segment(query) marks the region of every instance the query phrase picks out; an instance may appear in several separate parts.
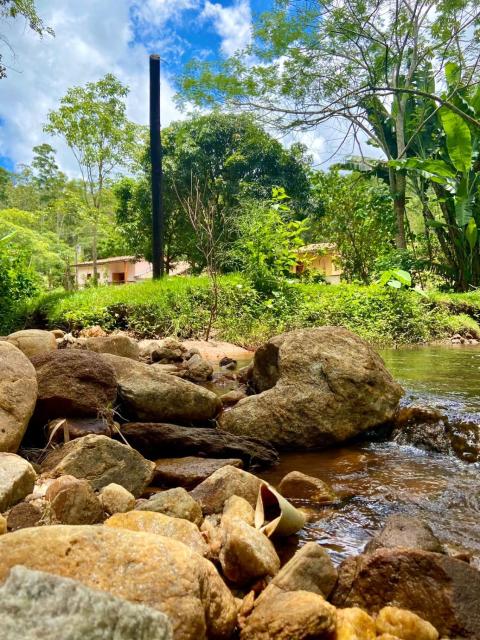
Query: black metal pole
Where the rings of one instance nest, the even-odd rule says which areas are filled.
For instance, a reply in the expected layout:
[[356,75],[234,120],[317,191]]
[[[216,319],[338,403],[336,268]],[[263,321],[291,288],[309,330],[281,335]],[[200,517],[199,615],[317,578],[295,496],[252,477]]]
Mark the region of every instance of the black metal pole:
[[150,55],[150,137],[151,159],[151,183],[152,205],[152,255],[153,275],[154,279],[162,277],[164,272],[163,219],[162,186],[162,157],[160,115],[160,55]]

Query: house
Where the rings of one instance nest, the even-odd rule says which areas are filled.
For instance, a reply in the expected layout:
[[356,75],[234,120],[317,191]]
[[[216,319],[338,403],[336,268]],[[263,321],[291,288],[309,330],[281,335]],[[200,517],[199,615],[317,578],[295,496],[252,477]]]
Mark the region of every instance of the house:
[[[144,281],[152,278],[153,272],[152,264],[142,258],[137,258],[134,256],[116,256],[97,260],[98,280],[99,284],[111,284],[115,285],[127,283],[132,283]],[[80,288],[84,287],[93,276],[93,261],[86,261],[74,264],[75,270],[76,283]],[[177,262],[170,271],[168,275],[183,275],[189,270],[189,264],[185,262]]]
[[338,263],[338,255],[335,245],[328,243],[314,243],[299,248],[297,252],[298,262],[292,269],[293,272],[299,275],[306,270],[319,272],[324,276],[326,281],[331,284],[339,284],[341,279],[342,270]]

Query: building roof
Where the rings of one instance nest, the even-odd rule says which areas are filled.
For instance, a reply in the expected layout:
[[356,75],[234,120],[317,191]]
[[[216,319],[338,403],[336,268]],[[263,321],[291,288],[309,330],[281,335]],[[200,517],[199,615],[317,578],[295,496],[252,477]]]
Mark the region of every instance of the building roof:
[[323,251],[323,252],[328,251],[336,251],[336,246],[332,243],[323,242],[319,243],[315,243],[303,246],[298,249],[298,253],[315,253]]
[[[97,264],[104,264],[118,262],[137,262],[143,259],[133,256],[117,256],[115,257],[111,257],[97,260]],[[76,267],[79,266],[88,266],[93,265],[93,261],[85,261],[81,262],[72,265]]]

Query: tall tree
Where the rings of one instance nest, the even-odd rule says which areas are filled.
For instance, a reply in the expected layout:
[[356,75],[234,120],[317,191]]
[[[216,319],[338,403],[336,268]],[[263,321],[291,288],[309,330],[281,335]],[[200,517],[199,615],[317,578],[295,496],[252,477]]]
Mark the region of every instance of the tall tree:
[[92,229],[92,245],[93,279],[96,283],[98,279],[97,258],[98,229],[105,188],[108,180],[116,170],[127,165],[132,156],[139,128],[127,119],[125,100],[130,90],[112,74],[108,74],[97,82],[88,83],[83,87],[72,87],[62,99],[60,108],[48,114],[48,123],[43,129],[50,134],[62,136],[72,151],[79,167],[83,186],[85,203],[90,214]]
[[[412,139],[406,123],[415,98],[433,97],[424,72],[432,65],[440,75],[447,63],[454,60],[461,66],[463,80],[470,84],[478,80],[480,6],[476,0],[321,0],[277,0],[274,9],[262,15],[254,27],[252,45],[222,63],[191,63],[181,83],[182,96],[201,105],[222,103],[234,108],[254,111],[278,129],[309,129],[331,120],[345,122],[343,141],[353,139],[360,147],[365,139],[382,150],[387,160],[404,158]],[[397,247],[405,247],[405,208],[406,186],[405,171],[390,167],[389,181],[397,222]],[[456,109],[447,96],[433,96],[437,104]],[[431,116],[426,112],[423,122]]]

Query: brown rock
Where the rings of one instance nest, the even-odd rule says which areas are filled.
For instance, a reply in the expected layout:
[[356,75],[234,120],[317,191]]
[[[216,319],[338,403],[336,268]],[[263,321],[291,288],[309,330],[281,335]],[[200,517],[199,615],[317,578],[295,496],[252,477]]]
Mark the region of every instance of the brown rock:
[[254,526],[255,512],[251,504],[241,497],[234,495],[225,501],[222,519],[230,517],[240,518],[241,519],[251,526]]
[[380,548],[395,548],[399,547],[404,548],[419,549],[432,552],[443,553],[443,548],[441,544],[434,535],[429,525],[420,519],[404,515],[393,515],[388,518],[383,529],[372,538],[367,544],[365,548],[365,552],[372,552]]
[[7,337],[7,341],[19,349],[29,358],[46,353],[52,352],[57,350],[57,346],[55,338],[50,331],[46,331],[34,329],[26,329],[11,334]]
[[121,485],[115,483],[111,483],[101,489],[99,493],[99,498],[105,512],[111,515],[118,513],[124,513],[135,508],[135,497]]
[[31,464],[24,459],[17,455],[12,453],[0,453],[0,512],[5,511],[22,500],[26,496],[32,492],[36,478],[36,474]]
[[278,454],[274,448],[265,441],[232,435],[218,429],[185,427],[162,423],[137,423],[124,424],[121,428],[122,433],[129,443],[142,453],[146,458],[153,459],[167,456],[190,455],[203,455],[215,458],[241,458],[245,467],[256,466],[268,466],[278,461]]
[[257,606],[248,618],[240,636],[240,640],[307,640],[322,639],[326,640],[332,638],[335,631],[336,621],[336,613],[335,608],[325,601],[320,595],[309,592],[297,591],[295,592],[279,593]]
[[339,580],[330,600],[338,607],[358,606],[372,614],[376,614],[385,606],[393,606],[409,610],[431,623],[441,635],[474,639],[480,637],[480,572],[464,562],[439,554],[419,550],[403,549],[380,549],[371,554],[349,558],[342,563],[339,570]]
[[149,499],[144,501],[136,507],[136,510],[144,511],[151,511],[165,514],[174,517],[186,519],[198,525],[200,524],[203,518],[201,507],[197,501],[193,499],[185,489],[180,487],[167,490],[156,494]]
[[337,623],[335,640],[376,640],[376,629],[375,622],[367,613],[356,607],[337,610]]
[[42,425],[54,418],[95,416],[99,413],[111,407],[115,401],[117,393],[116,377],[113,368],[99,355],[94,353],[67,349],[45,354],[32,358],[32,362],[36,370],[38,382],[38,400],[33,419]]
[[0,535],[7,533],[7,521],[4,516],[0,515]]
[[236,609],[234,599],[211,563],[175,540],[156,535],[109,527],[63,525],[23,529],[0,538],[0,583],[4,581],[13,566],[20,565],[65,577],[71,577],[88,586],[138,604],[143,604],[168,614],[173,627],[175,640],[226,640],[231,637],[236,621]]
[[53,523],[72,525],[85,525],[98,523],[103,521],[103,509],[101,504],[88,481],[66,475],[58,478],[47,488],[46,497],[50,504],[50,509],[51,519]]
[[213,374],[213,369],[212,365],[197,354],[193,354],[186,364],[185,377],[190,380],[196,382],[204,382],[210,380]]
[[108,336],[106,332],[103,328],[98,325],[84,328],[79,332],[79,337],[82,338],[105,337]]
[[33,413],[37,397],[37,383],[35,369],[26,356],[17,348],[8,342],[0,341],[0,451],[16,452],[24,435],[29,421]]
[[378,634],[390,634],[404,640],[438,640],[439,635],[436,629],[429,623],[410,611],[405,610],[394,607],[384,607],[379,613],[376,619],[376,627]]
[[89,435],[69,442],[49,454],[42,465],[42,471],[47,472],[50,477],[58,477],[62,475],[71,475],[77,478],[88,480],[94,489],[98,490],[113,482],[122,486],[132,493],[136,497],[140,496],[152,480],[155,467],[154,463],[143,458],[136,450],[104,436]]
[[234,389],[222,395],[221,398],[222,404],[225,406],[232,406],[236,404],[241,400],[248,396],[246,394],[242,389]]
[[403,390],[394,381],[381,359],[366,342],[346,329],[339,327],[321,327],[290,332],[273,338],[256,352],[252,377],[252,382],[260,395],[248,396],[220,418],[220,427],[230,433],[263,438],[281,448],[309,448],[329,445],[347,440],[370,428],[380,425],[394,416]]
[[113,432],[113,423],[106,418],[58,418],[49,422],[47,427],[49,442],[62,443],[91,434],[111,437]]
[[7,527],[9,531],[14,531],[25,528],[36,526],[41,521],[44,514],[40,508],[30,502],[20,502],[9,510],[7,517]]
[[284,476],[278,487],[279,492],[285,497],[289,499],[301,499],[308,500],[312,502],[323,503],[337,502],[338,498],[330,486],[318,478],[307,475],[297,471],[293,471]]
[[191,491],[191,495],[201,506],[204,514],[222,513],[225,503],[231,496],[235,495],[243,498],[255,508],[258,494],[262,481],[255,476],[249,473],[231,466],[225,466],[213,473],[212,475]]
[[184,544],[200,555],[204,556],[207,554],[208,548],[197,526],[190,521],[170,516],[156,512],[140,511],[137,510],[111,516],[104,524],[108,526],[155,534],[174,539]]
[[140,351],[137,342],[125,334],[116,334],[104,337],[94,337],[89,339],[86,344],[87,349],[99,353],[107,353],[136,360],[138,360]]
[[243,466],[241,459],[228,459],[224,460],[212,458],[205,458],[190,456],[182,458],[162,458],[155,461],[156,466],[154,480],[156,484],[171,486],[179,486],[188,488],[192,488],[199,484],[219,469],[228,465],[239,468]]

